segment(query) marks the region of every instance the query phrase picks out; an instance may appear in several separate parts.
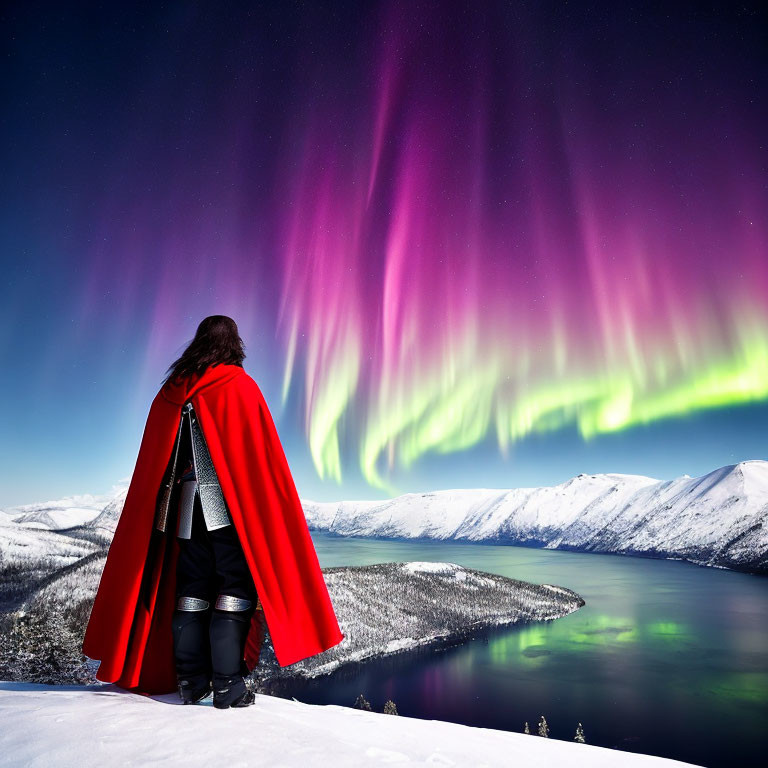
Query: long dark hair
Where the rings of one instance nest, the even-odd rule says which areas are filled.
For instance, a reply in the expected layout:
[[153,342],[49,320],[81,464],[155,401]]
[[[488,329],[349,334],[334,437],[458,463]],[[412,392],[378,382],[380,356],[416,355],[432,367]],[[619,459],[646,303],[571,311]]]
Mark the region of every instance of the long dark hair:
[[222,315],[207,316],[200,323],[194,337],[180,357],[169,366],[167,375],[163,381],[164,386],[170,379],[185,377],[195,373],[201,373],[211,365],[226,364],[241,365],[245,358],[244,345],[235,322],[232,318]]

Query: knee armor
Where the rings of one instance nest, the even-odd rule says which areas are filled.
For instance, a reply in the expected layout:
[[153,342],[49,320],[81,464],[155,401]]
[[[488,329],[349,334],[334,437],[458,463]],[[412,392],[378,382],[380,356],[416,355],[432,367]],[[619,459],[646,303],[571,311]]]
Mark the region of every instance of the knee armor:
[[209,601],[199,598],[186,596],[178,597],[177,606],[177,610],[182,611],[206,611],[210,604]]
[[236,612],[241,612],[249,610],[252,605],[252,601],[248,599],[238,597],[224,594],[219,594],[214,607],[216,610]]

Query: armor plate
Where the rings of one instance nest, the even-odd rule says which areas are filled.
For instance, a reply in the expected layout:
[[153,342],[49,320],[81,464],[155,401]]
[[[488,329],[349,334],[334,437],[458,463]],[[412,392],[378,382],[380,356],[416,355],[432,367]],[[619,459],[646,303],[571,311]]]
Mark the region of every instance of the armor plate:
[[204,435],[191,402],[187,402],[183,408],[173,452],[167,472],[167,479],[161,487],[155,517],[155,528],[161,531],[166,531],[171,496],[176,479],[179,450],[182,439],[191,441],[192,456],[196,481],[187,481],[182,484],[182,492],[179,499],[179,514],[177,534],[180,538],[190,538],[195,496],[199,496],[207,530],[214,530],[231,524],[226,504],[205,439]]

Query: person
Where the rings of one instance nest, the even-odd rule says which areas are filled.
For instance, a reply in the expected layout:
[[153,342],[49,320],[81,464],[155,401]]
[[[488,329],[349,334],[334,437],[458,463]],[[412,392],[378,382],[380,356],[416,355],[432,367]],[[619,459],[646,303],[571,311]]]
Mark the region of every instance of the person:
[[186,350],[173,362],[151,407],[136,465],[104,567],[83,641],[83,654],[101,661],[96,677],[141,693],[164,693],[175,689],[184,704],[196,704],[212,694],[214,707],[223,709],[250,706],[256,699],[251,673],[258,660],[265,632],[269,630],[278,664],[285,666],[335,646],[344,639],[317,558],[298,494],[270,413],[259,387],[243,368],[244,346],[234,319],[215,314],[204,319]]

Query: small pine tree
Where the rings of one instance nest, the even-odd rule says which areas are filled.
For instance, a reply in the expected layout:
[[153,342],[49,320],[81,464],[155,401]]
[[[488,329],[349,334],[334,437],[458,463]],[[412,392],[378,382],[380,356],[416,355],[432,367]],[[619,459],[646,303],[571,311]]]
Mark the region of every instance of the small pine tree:
[[360,693],[357,698],[353,706],[355,708],[361,709],[363,710],[372,711],[371,705],[364,697],[362,693]]
[[525,721],[524,729],[524,733],[530,735],[530,731],[528,721]]
[[583,734],[582,724],[579,722],[576,730],[575,741],[581,743],[585,743],[584,732]]
[[399,715],[395,704],[392,700],[387,700],[384,705],[383,713],[388,714]]
[[539,736],[548,737],[549,731],[550,730],[547,724],[545,717],[542,714],[538,726],[538,732]]

